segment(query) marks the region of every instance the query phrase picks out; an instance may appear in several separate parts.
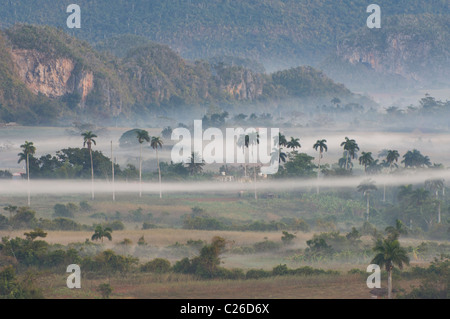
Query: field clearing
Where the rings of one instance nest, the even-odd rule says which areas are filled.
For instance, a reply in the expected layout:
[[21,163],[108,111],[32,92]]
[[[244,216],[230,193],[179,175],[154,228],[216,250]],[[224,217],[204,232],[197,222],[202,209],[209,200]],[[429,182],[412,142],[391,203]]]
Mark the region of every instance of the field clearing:
[[[141,298],[147,299],[277,299],[373,299],[366,285],[366,279],[360,275],[352,275],[330,276],[320,275],[307,277],[301,276],[290,276],[274,277],[255,280],[197,280],[190,276],[177,274],[131,274],[124,277],[117,276],[109,278],[95,279],[82,278],[82,289],[68,289],[65,285],[66,277],[62,275],[51,274],[40,278],[38,285],[44,289],[46,298],[100,298],[100,293],[95,290],[100,283],[108,282],[114,290],[110,298],[129,299]],[[402,279],[394,281],[394,289],[402,288],[409,292],[411,285],[419,285],[418,280],[406,280]],[[387,284],[383,280],[382,287]]]

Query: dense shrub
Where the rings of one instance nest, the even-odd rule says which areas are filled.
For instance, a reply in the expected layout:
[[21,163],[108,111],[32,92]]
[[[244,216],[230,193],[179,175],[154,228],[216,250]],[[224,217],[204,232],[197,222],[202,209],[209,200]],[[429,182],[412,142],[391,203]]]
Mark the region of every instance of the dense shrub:
[[140,269],[143,273],[144,272],[165,273],[169,271],[171,266],[169,261],[167,259],[157,258],[142,265],[141,265]]
[[63,204],[55,204],[54,208],[54,212],[53,216],[56,217],[74,218],[74,214],[77,210],[78,209],[76,205],[72,203],[69,203],[65,205]]
[[142,228],[144,230],[149,229],[153,229],[158,228],[157,225],[147,222],[144,222]]
[[263,270],[264,269],[251,269],[247,271],[246,275],[246,279],[257,279],[269,277],[271,276],[271,272]]
[[97,273],[108,274],[117,272],[124,273],[128,272],[138,263],[138,259],[133,257],[127,257],[117,254],[111,250],[106,250],[93,257],[88,256],[83,258],[80,265],[83,270]]

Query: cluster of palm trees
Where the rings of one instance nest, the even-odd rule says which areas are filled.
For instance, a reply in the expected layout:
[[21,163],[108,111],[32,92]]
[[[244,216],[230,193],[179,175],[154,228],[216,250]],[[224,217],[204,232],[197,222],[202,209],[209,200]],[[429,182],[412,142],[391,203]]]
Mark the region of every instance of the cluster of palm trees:
[[[144,142],[150,143],[150,146],[156,151],[156,155],[159,178],[159,195],[162,199],[161,176],[161,172],[159,162],[158,148],[162,148],[163,144],[163,140],[158,136],[150,137],[147,130],[138,130],[136,136],[140,145],[139,168],[139,183],[140,187],[139,192],[139,196],[142,197],[142,146]],[[90,156],[91,178],[91,197],[93,201],[95,197],[94,186],[94,166],[92,152],[93,145],[97,145],[95,140],[98,136],[91,131],[87,131],[80,134],[83,138],[83,147],[87,147]],[[26,172],[28,184],[28,206],[30,206],[30,186],[29,188],[30,176],[29,161],[31,156],[35,154],[36,148],[33,142],[24,141],[26,142],[20,146],[22,148],[22,152],[18,154],[19,158],[18,163],[25,161],[26,165]],[[114,171],[114,162],[111,167]],[[115,199],[114,194],[112,199]]]

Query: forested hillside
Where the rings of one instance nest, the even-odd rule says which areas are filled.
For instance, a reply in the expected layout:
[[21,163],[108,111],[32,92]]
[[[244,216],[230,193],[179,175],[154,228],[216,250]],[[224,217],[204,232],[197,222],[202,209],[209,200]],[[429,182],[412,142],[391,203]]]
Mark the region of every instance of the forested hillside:
[[259,103],[269,103],[289,98],[316,98],[329,99],[335,97],[351,97],[352,93],[342,85],[335,83],[321,72],[310,67],[301,67],[269,74],[256,72],[231,61],[227,63],[216,61],[187,61],[167,46],[144,41],[141,46],[132,46],[119,57],[94,50],[88,43],[69,36],[61,30],[46,26],[17,25],[4,31],[1,36],[0,53],[1,88],[0,95],[0,119],[4,122],[17,122],[27,124],[49,124],[77,119],[129,119],[153,115],[179,114],[187,106],[204,110],[202,106],[215,105],[224,108],[243,103],[250,104],[257,109]]
[[[329,53],[334,52],[336,45],[341,38],[358,29],[364,27],[368,16],[365,9],[373,1],[361,0],[336,1],[322,0],[277,0],[240,1],[222,0],[156,0],[152,1],[142,0],[80,0],[76,2],[82,9],[82,28],[69,31],[78,37],[94,43],[119,34],[131,34],[143,36],[150,40],[167,44],[186,58],[194,59],[218,56],[239,56],[264,62],[269,67],[295,66],[319,62]],[[58,26],[66,29],[66,7],[74,1],[66,0],[59,1],[43,0],[23,0],[21,1],[2,1],[0,19],[2,28],[9,27],[18,22]],[[415,0],[380,0],[376,2],[382,9],[382,17],[410,14],[448,14],[450,10],[448,0],[431,0],[427,1]]]

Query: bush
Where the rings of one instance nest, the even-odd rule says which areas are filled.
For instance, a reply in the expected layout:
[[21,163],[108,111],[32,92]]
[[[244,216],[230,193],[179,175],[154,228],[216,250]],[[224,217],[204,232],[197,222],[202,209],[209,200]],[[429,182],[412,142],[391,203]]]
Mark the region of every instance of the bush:
[[283,231],[283,237],[282,235],[281,239],[284,245],[288,245],[292,243],[293,239],[297,237],[296,236],[292,234],[287,232],[288,231]]
[[0,170],[0,179],[12,179],[12,175],[13,176],[10,171],[4,170]]
[[223,279],[234,280],[245,279],[245,275],[242,269],[231,269],[231,270],[221,267],[217,267],[217,268],[214,274],[214,277]]
[[108,249],[93,257],[93,258],[89,256],[82,259],[81,264],[81,268],[91,272],[102,273],[107,274],[116,272],[125,273],[130,271],[134,265],[138,264],[138,259],[133,257],[127,257],[116,254],[114,251]]
[[124,224],[120,221],[117,220],[110,223],[107,223],[102,226],[105,228],[109,228],[113,230],[124,230],[125,228]]
[[163,273],[167,273],[170,269],[171,266],[169,261],[167,259],[157,258],[142,265],[141,264],[140,270],[143,272]]
[[183,224],[183,228],[187,229],[208,230],[225,230],[227,229],[226,225],[222,222],[214,218],[208,217],[201,217],[197,216],[193,217],[192,216],[188,216],[184,218]]
[[262,269],[251,269],[247,271],[246,275],[246,279],[257,279],[270,277],[272,273],[268,271],[266,271]]
[[9,225],[10,226],[8,218],[2,215],[0,215],[0,230],[3,230],[8,229]]
[[79,204],[81,210],[85,212],[88,212],[92,210],[92,206],[86,201],[81,201]]
[[173,271],[177,273],[189,274],[194,272],[192,265],[192,264],[189,258],[185,257],[179,261],[177,261],[173,267]]
[[35,217],[36,213],[36,212],[32,210],[27,207],[20,207],[17,211],[17,213],[11,218],[10,222],[14,229],[28,229],[33,228],[37,225],[37,221]]
[[110,296],[113,290],[109,283],[103,283],[98,286],[97,291],[99,291],[101,294],[103,299],[109,299]]
[[34,274],[29,273],[25,281],[19,282],[16,276],[14,268],[11,266],[9,266],[0,271],[0,298],[10,299],[39,299],[43,298],[42,291],[34,286]]
[[289,274],[289,270],[286,264],[281,265],[281,264],[273,268],[272,273],[273,276],[280,276],[287,275]]
[[56,204],[54,207],[54,212],[53,216],[58,217],[74,218],[74,213],[75,213],[77,209],[76,205],[72,203],[68,203],[67,205],[60,204]]
[[158,228],[157,225],[156,225],[152,223],[144,222],[142,228],[144,230],[149,229],[153,229]]

